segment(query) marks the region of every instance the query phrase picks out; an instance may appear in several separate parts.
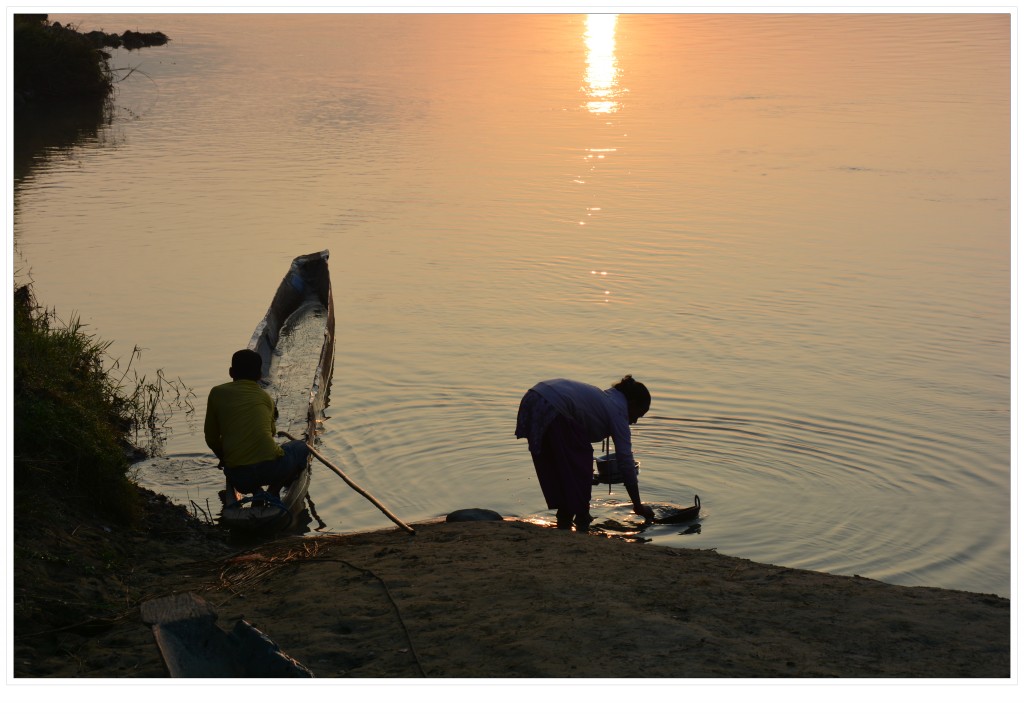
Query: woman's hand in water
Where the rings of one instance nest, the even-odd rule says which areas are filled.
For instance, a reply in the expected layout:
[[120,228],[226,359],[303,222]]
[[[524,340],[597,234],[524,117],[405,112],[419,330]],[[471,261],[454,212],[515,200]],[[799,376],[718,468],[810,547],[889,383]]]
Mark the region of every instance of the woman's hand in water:
[[655,517],[654,512],[648,505],[640,504],[634,504],[633,509],[634,513],[643,516],[648,521],[653,521]]

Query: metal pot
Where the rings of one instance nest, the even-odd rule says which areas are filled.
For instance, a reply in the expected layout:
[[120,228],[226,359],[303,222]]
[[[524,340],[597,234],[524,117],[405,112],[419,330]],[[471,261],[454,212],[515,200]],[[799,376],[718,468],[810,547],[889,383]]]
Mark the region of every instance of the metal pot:
[[[615,454],[606,454],[595,458],[597,470],[595,477],[600,483],[614,484],[615,483],[622,483],[623,479],[619,470],[617,462],[617,458]],[[638,461],[634,461],[634,466],[638,475],[640,465]]]

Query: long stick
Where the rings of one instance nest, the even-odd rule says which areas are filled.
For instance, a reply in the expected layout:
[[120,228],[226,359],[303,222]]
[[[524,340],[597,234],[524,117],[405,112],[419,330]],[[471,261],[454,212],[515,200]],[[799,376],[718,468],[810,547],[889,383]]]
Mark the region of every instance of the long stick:
[[[415,534],[415,530],[398,518],[392,513],[375,498],[356,484],[345,475],[343,471],[327,459],[317,450],[307,443],[307,445],[312,455],[337,474],[352,488],[371,502],[384,514],[397,525],[411,534]],[[296,442],[296,438],[284,431],[279,431],[278,435]]]

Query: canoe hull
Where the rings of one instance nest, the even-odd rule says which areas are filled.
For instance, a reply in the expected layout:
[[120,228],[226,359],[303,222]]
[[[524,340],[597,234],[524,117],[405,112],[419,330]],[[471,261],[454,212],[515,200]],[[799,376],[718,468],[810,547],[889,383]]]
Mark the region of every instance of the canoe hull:
[[[269,372],[282,329],[290,316],[307,302],[314,299],[323,305],[327,313],[322,347],[314,375],[309,380],[305,424],[305,439],[310,442],[316,437],[328,398],[333,371],[335,320],[330,277],[328,265],[329,251],[325,251],[296,257],[278,288],[268,310],[253,332],[247,348],[259,353],[263,360],[264,373]],[[280,493],[282,506],[255,506],[226,483],[222,497],[221,523],[233,530],[252,531],[287,528],[302,513],[311,478],[311,457],[301,475]]]

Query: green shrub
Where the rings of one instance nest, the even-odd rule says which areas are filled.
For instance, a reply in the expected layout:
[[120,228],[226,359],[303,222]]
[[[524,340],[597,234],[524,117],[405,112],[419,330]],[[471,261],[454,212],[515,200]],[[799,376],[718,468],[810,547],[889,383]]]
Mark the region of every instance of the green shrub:
[[123,395],[117,383],[104,369],[104,359],[109,343],[98,342],[75,318],[65,325],[36,305],[27,286],[15,291],[14,313],[13,400],[14,424],[14,486],[16,503],[30,511],[33,504],[56,498],[85,503],[115,521],[132,524],[140,514],[138,494],[128,475],[127,437],[132,427],[135,408]]

